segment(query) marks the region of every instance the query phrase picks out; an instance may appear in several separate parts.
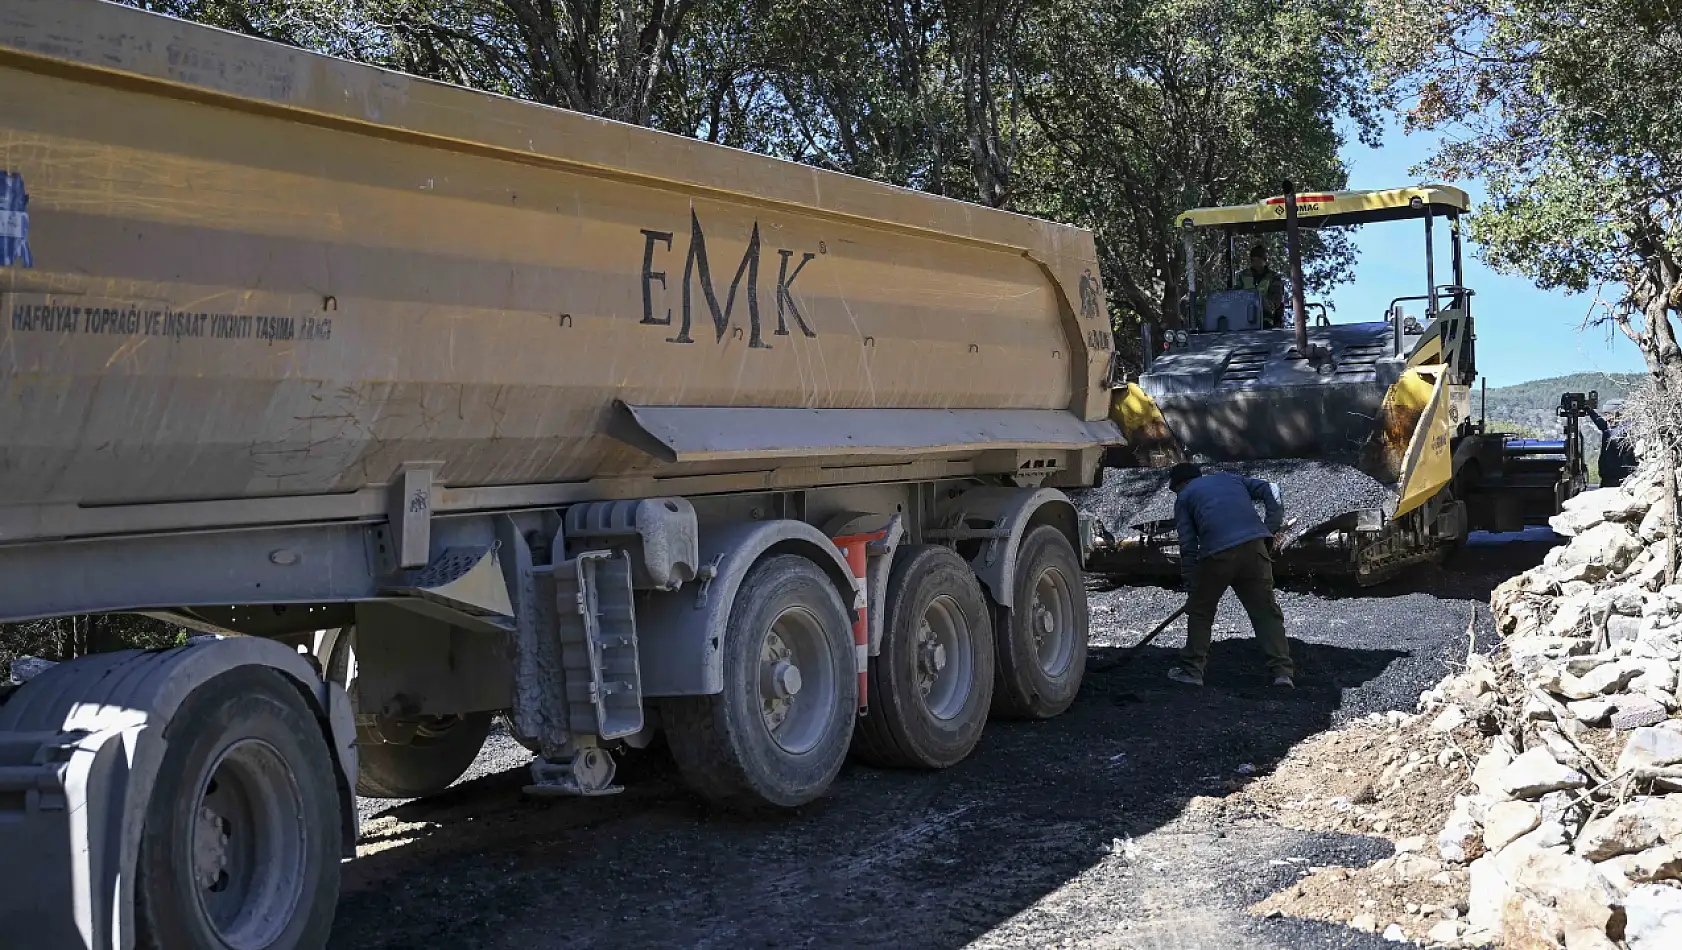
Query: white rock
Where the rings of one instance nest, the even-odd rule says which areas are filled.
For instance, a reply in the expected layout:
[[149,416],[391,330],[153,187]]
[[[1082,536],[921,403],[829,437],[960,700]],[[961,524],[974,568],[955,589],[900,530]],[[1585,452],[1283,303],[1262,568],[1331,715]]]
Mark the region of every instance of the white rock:
[[1509,797],[1502,789],[1500,781],[1502,774],[1514,759],[1513,751],[1504,738],[1493,743],[1490,748],[1478,761],[1474,769],[1472,779],[1474,784],[1484,796],[1490,799],[1500,799]]
[[1426,933],[1426,941],[1435,944],[1452,944],[1456,943],[1460,935],[1461,926],[1457,920],[1443,920],[1433,925]]
[[1612,714],[1614,706],[1611,700],[1597,697],[1589,699],[1576,700],[1565,704],[1572,717],[1582,722],[1590,724],[1598,724],[1604,721]]
[[1669,502],[1662,499],[1647,511],[1639,524],[1637,533],[1643,541],[1650,543],[1660,540],[1664,534],[1669,513]]
[[1395,842],[1395,853],[1398,855],[1412,853],[1422,853],[1430,840],[1425,835],[1417,835],[1403,838]]
[[1615,873],[1631,884],[1651,883],[1661,881],[1682,881],[1682,846],[1666,844],[1637,853],[1618,856],[1600,864],[1603,873]]
[[1513,841],[1535,829],[1541,822],[1540,810],[1537,805],[1523,801],[1509,801],[1495,804],[1486,813],[1483,824],[1483,839],[1486,850],[1492,852],[1501,850]]
[[1560,556],[1559,563],[1562,570],[1586,564],[1590,569],[1582,574],[1583,579],[1595,579],[1620,571],[1632,562],[1644,547],[1626,526],[1613,522],[1602,522],[1578,534]]
[[1588,727],[1574,719],[1568,717],[1560,723],[1548,723],[1538,724],[1536,731],[1536,738],[1554,760],[1574,769],[1582,770],[1587,767],[1587,762],[1580,751],[1564,735],[1567,729],[1573,737],[1580,737],[1590,731]]
[[1560,704],[1543,695],[1533,693],[1527,697],[1520,716],[1527,722],[1557,721],[1563,708]]
[[1590,596],[1572,596],[1558,598],[1553,615],[1545,629],[1547,635],[1555,637],[1567,637],[1580,633],[1586,629],[1589,620]]
[[1467,717],[1461,708],[1457,705],[1450,705],[1432,721],[1429,727],[1431,731],[1438,733],[1450,733],[1467,722]]
[[1666,718],[1668,711],[1664,703],[1649,696],[1629,694],[1618,696],[1616,710],[1612,716],[1611,725],[1614,729],[1625,730],[1654,726]]
[[[1530,901],[1553,912],[1566,935],[1566,947],[1616,947],[1606,938],[1607,927],[1622,896],[1593,864],[1582,858],[1551,849],[1538,849],[1525,856],[1510,875],[1515,890]],[[1509,945],[1514,945],[1513,934],[1509,933]],[[1522,938],[1517,941],[1517,946],[1525,946]]]
[[1613,520],[1638,520],[1648,509],[1639,500],[1616,489],[1598,489],[1580,493],[1564,503],[1560,514],[1550,517],[1549,524],[1556,533],[1566,536],[1578,536],[1605,522]]
[[1568,838],[1574,838],[1586,816],[1586,808],[1580,803],[1578,793],[1571,791],[1561,791],[1548,794],[1537,800],[1540,810],[1543,823],[1555,823],[1566,829]]
[[1398,924],[1392,923],[1385,930],[1383,934],[1383,939],[1389,942],[1404,942],[1408,939],[1404,931]]
[[1609,652],[1600,652],[1585,655],[1570,657],[1564,661],[1563,668],[1566,672],[1574,676],[1582,677],[1595,670],[1613,663],[1618,659],[1615,655]]
[[1438,862],[1421,854],[1411,853],[1401,853],[1392,858],[1392,870],[1397,879],[1405,881],[1424,880],[1443,870],[1443,866]]
[[1641,620],[1637,617],[1618,614],[1608,618],[1606,626],[1607,640],[1608,644],[1615,645],[1632,641],[1638,634],[1641,627]]
[[1478,858],[1484,851],[1480,825],[1473,812],[1473,800],[1467,796],[1457,796],[1447,822],[1437,838],[1438,850],[1444,860],[1452,863],[1463,864]]
[[1652,658],[1624,661],[1641,666],[1641,672],[1629,685],[1629,691],[1651,694],[1669,694],[1675,691],[1677,683],[1676,665],[1666,659]]
[[1561,658],[1588,649],[1591,642],[1585,637],[1543,636],[1527,636],[1510,637],[1504,645],[1514,670],[1522,676],[1528,677],[1537,673],[1547,665],[1550,660]]
[[1682,623],[1677,623],[1677,618],[1669,616],[1649,616],[1643,618],[1642,625],[1630,650],[1630,656],[1637,658],[1658,658],[1674,661],[1682,657]]
[[1523,799],[1535,798],[1556,790],[1585,787],[1589,782],[1585,775],[1558,762],[1543,747],[1533,747],[1517,757],[1500,775],[1499,786],[1505,797]]
[[[1561,584],[1580,583],[1587,585],[1590,581],[1599,580],[1608,573],[1604,565],[1586,559],[1557,565],[1551,567],[1554,576]],[[1560,552],[1565,549],[1555,549]]]
[[1633,661],[1619,660],[1598,667],[1578,678],[1576,688],[1581,691],[1581,695],[1566,694],[1578,698],[1585,698],[1617,692],[1623,689],[1643,672],[1643,666]]
[[1510,881],[1497,866],[1495,856],[1485,855],[1472,862],[1469,869],[1469,886],[1467,924],[1471,930],[1499,933],[1501,929],[1503,911],[1513,889]]
[[1664,576],[1667,570],[1668,560],[1662,547],[1649,549],[1649,553],[1653,555],[1650,561],[1640,569],[1633,581],[1648,590],[1657,590],[1664,582]]
[[1620,855],[1641,852],[1668,840],[1682,840],[1682,797],[1662,796],[1635,799],[1618,807],[1608,814],[1585,824],[1574,844],[1576,853],[1589,860],[1600,861]]
[[1617,769],[1621,771],[1646,766],[1663,766],[1682,762],[1682,732],[1658,726],[1638,728],[1632,731],[1617,764]]
[[1497,857],[1497,863],[1505,875],[1511,876],[1515,867],[1529,852],[1539,850],[1553,850],[1564,854],[1567,850],[1568,838],[1562,825],[1556,821],[1544,820],[1537,828],[1513,841]]
[[1624,901],[1626,916],[1625,937],[1630,950],[1675,950],[1682,945],[1682,889],[1661,884],[1650,884],[1633,889]]
[[1374,932],[1377,928],[1377,922],[1374,915],[1364,913],[1353,917],[1348,924],[1354,929],[1365,932]]
[[1626,584],[1609,590],[1612,600],[1612,611],[1617,614],[1639,617],[1649,599],[1656,599],[1656,595],[1643,589],[1636,585]]

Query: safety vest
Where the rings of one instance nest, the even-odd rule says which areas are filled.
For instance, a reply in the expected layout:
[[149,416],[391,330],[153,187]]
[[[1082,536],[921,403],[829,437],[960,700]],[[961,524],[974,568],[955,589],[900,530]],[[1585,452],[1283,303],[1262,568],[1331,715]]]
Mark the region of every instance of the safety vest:
[[1277,304],[1269,299],[1273,293],[1280,292],[1277,275],[1270,269],[1258,279],[1250,268],[1246,267],[1239,273],[1236,283],[1238,289],[1256,291],[1260,299],[1262,310],[1262,324],[1264,328],[1277,328],[1283,324],[1283,299],[1277,302],[1278,309],[1269,309]]
[[1237,289],[1254,290],[1261,294],[1265,302],[1268,293],[1277,281],[1277,275],[1270,269],[1258,280],[1250,268],[1246,267],[1240,271],[1237,280]]

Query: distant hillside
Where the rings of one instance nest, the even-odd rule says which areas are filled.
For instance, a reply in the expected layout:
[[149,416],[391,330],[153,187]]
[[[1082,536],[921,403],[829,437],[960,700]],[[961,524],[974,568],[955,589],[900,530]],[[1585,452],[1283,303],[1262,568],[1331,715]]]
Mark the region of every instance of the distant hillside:
[[[1491,430],[1507,431],[1522,437],[1556,439],[1562,435],[1561,421],[1556,414],[1561,393],[1598,391],[1601,405],[1624,396],[1645,378],[1645,374],[1584,373],[1527,382],[1510,386],[1489,389],[1487,393],[1487,416]],[[1598,482],[1599,431],[1587,420],[1580,424],[1590,483]],[[1473,390],[1471,410],[1475,416],[1482,406],[1479,390]]]
[[[1545,438],[1557,438],[1561,431],[1556,411],[1561,393],[1598,391],[1602,405],[1611,399],[1620,398],[1645,378],[1644,374],[1584,373],[1527,382],[1488,390],[1487,418],[1492,422],[1510,423],[1535,431]],[[1471,410],[1476,415],[1482,407],[1479,390],[1473,390]],[[1588,441],[1598,447],[1598,434]]]

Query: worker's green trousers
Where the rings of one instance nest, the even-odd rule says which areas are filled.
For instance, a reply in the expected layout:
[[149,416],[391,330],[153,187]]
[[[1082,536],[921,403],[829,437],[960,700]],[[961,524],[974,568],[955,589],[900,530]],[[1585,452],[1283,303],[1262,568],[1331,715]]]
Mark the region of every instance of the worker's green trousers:
[[1220,600],[1229,586],[1237,595],[1249,617],[1270,670],[1275,675],[1295,675],[1282,614],[1275,597],[1271,556],[1265,540],[1257,539],[1198,559],[1187,603],[1188,630],[1186,645],[1180,655],[1180,662],[1185,668],[1202,673],[1206,665],[1214,621]]

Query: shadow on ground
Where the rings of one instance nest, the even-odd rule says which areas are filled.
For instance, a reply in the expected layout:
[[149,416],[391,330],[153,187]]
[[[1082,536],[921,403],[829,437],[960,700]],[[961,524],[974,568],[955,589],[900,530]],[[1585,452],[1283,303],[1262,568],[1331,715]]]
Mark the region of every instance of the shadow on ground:
[[[520,798],[521,770],[487,777],[392,811],[374,827],[397,826],[386,849],[348,863],[335,948],[408,947],[883,947],[1046,946],[1073,937],[1072,946],[1305,946],[1301,922],[1269,922],[1291,931],[1257,943],[1227,942],[1172,918],[1201,904],[1238,908],[1285,882],[1305,863],[1367,862],[1388,848],[1364,839],[1331,840],[1261,825],[1187,830],[1208,845],[1176,856],[1159,874],[1148,869],[1173,849],[1165,838],[1134,859],[1115,853],[1115,839],[1143,839],[1175,822],[1195,796],[1222,796],[1331,722],[1346,690],[1380,675],[1401,652],[1299,644],[1302,688],[1290,693],[1267,687],[1252,640],[1217,641],[1205,690],[1184,689],[1160,678],[1173,650],[1151,646],[1134,664],[1095,674],[1068,714],[1044,723],[993,723],[977,753],[957,768],[932,774],[849,767],[828,797],[794,815],[745,818],[716,813],[692,800],[657,754],[631,766],[627,793],[606,799],[532,803]],[[1093,871],[1110,880],[1097,889],[1107,907],[1086,927],[1038,926],[1036,904]],[[1177,885],[1194,903],[1158,900],[1157,883],[1201,865],[1195,879]],[[1093,649],[1094,667],[1112,664],[1119,651]],[[1291,863],[1284,852],[1306,850],[1315,854]],[[1322,926],[1326,940],[1349,932]]]
[[827,797],[793,814],[745,818],[712,811],[685,792],[664,756],[646,752],[624,762],[624,794],[593,800],[533,801],[522,798],[523,768],[482,777],[433,798],[395,807],[365,826],[363,856],[347,864],[334,948],[833,947],[934,948],[1149,948],[1153,950],[1294,950],[1392,947],[1380,937],[1313,921],[1250,918],[1242,909],[1317,865],[1363,865],[1391,851],[1388,841],[1288,831],[1265,815],[1237,814],[1223,797],[1309,736],[1369,712],[1412,708],[1420,691],[1494,640],[1486,599],[1497,582],[1542,560],[1550,541],[1527,539],[1513,544],[1471,543],[1446,562],[1374,589],[1292,584],[1279,592],[1299,669],[1297,691],[1270,688],[1247,623],[1230,595],[1219,614],[1205,689],[1183,688],[1162,678],[1183,638],[1183,620],[1122,667],[1122,651],[1180,603],[1180,593],[1164,587],[1092,588],[1092,675],[1071,711],[1048,722],[993,722],[972,758],[939,774],[848,767]]

